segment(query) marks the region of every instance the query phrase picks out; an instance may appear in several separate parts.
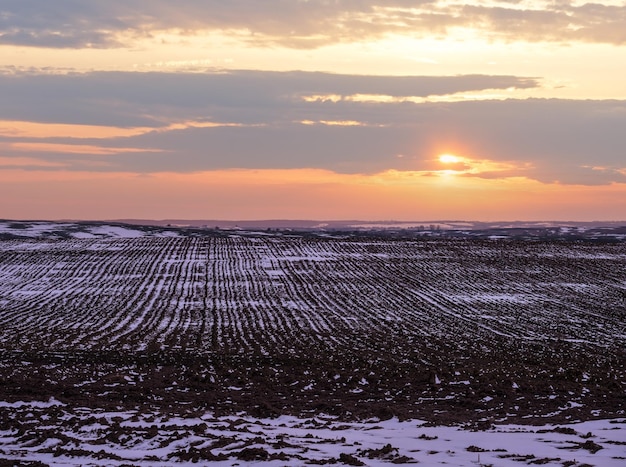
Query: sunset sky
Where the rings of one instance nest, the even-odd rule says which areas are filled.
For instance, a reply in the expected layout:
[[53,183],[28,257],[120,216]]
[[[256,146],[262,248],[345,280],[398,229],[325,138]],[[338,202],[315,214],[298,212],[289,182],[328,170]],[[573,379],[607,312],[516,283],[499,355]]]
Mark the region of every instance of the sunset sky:
[[558,1],[508,0],[497,1],[425,0],[0,0],[0,219],[178,219],[545,220],[626,220],[626,1]]

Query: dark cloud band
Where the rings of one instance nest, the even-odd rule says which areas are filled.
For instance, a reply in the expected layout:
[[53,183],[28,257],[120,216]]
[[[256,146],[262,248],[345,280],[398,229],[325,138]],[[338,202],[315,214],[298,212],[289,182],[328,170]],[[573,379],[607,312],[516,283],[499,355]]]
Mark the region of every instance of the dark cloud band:
[[[0,120],[130,127],[144,127],[140,135],[90,139],[81,135],[79,126],[75,136],[37,138],[6,133],[0,140],[4,157],[28,157],[33,143],[53,143],[49,150],[37,145],[35,156],[50,166],[73,170],[131,171],[141,173],[168,171],[187,172],[231,168],[320,168],[345,173],[373,173],[390,169],[428,171],[439,151],[458,147],[464,157],[511,163],[507,176],[521,175],[545,182],[588,184],[626,183],[624,148],[626,144],[626,101],[612,100],[603,101],[542,99],[432,103],[418,103],[403,101],[367,102],[344,99],[303,99],[320,94],[348,95],[368,93],[399,97],[440,95],[458,92],[538,86],[537,79],[509,76],[406,77],[366,76],[295,72],[232,71],[226,73],[192,74],[106,72],[58,75],[19,73],[0,75]],[[63,153],[63,145],[107,148],[90,154]],[[499,174],[487,173],[478,176],[494,177]],[[231,126],[210,126],[211,122]]]

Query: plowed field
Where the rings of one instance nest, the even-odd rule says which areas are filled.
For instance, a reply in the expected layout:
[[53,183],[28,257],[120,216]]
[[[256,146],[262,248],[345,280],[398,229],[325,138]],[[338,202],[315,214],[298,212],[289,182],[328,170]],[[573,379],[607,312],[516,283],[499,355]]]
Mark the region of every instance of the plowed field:
[[363,238],[324,238],[301,235],[223,235],[167,238],[17,239],[0,241],[0,399],[7,401],[54,399],[71,405],[120,409],[158,407],[179,413],[205,409],[224,414],[242,411],[258,416],[285,414],[327,413],[344,417],[419,418],[442,422],[457,421],[584,419],[624,415],[626,380],[626,245],[564,242]]

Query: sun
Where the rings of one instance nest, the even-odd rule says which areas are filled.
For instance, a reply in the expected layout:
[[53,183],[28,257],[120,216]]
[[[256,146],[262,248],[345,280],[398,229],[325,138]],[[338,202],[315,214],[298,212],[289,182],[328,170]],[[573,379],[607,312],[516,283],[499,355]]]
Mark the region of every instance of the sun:
[[441,154],[438,158],[439,162],[440,162],[444,164],[453,164],[457,163],[462,162],[462,159],[458,156],[451,154],[447,153],[445,154]]

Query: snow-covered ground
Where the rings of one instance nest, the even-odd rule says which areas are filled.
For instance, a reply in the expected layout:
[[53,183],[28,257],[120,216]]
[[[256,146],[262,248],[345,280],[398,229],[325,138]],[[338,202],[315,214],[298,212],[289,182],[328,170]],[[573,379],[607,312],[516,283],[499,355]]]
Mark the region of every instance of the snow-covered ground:
[[316,464],[378,465],[405,464],[464,466],[478,465],[503,467],[524,465],[617,467],[626,465],[626,419],[598,420],[562,425],[529,426],[523,425],[495,425],[483,431],[473,431],[461,426],[432,426],[422,421],[374,420],[346,423],[324,414],[306,419],[287,416],[270,419],[260,419],[244,416],[216,417],[209,413],[197,414],[193,417],[177,418],[155,413],[126,411],[122,412],[106,412],[83,408],[70,408],[53,400],[49,403],[0,403],[0,413],[5,421],[0,432],[0,459],[35,461],[56,466],[103,465],[177,466],[211,462],[226,465],[260,464],[274,466]]

